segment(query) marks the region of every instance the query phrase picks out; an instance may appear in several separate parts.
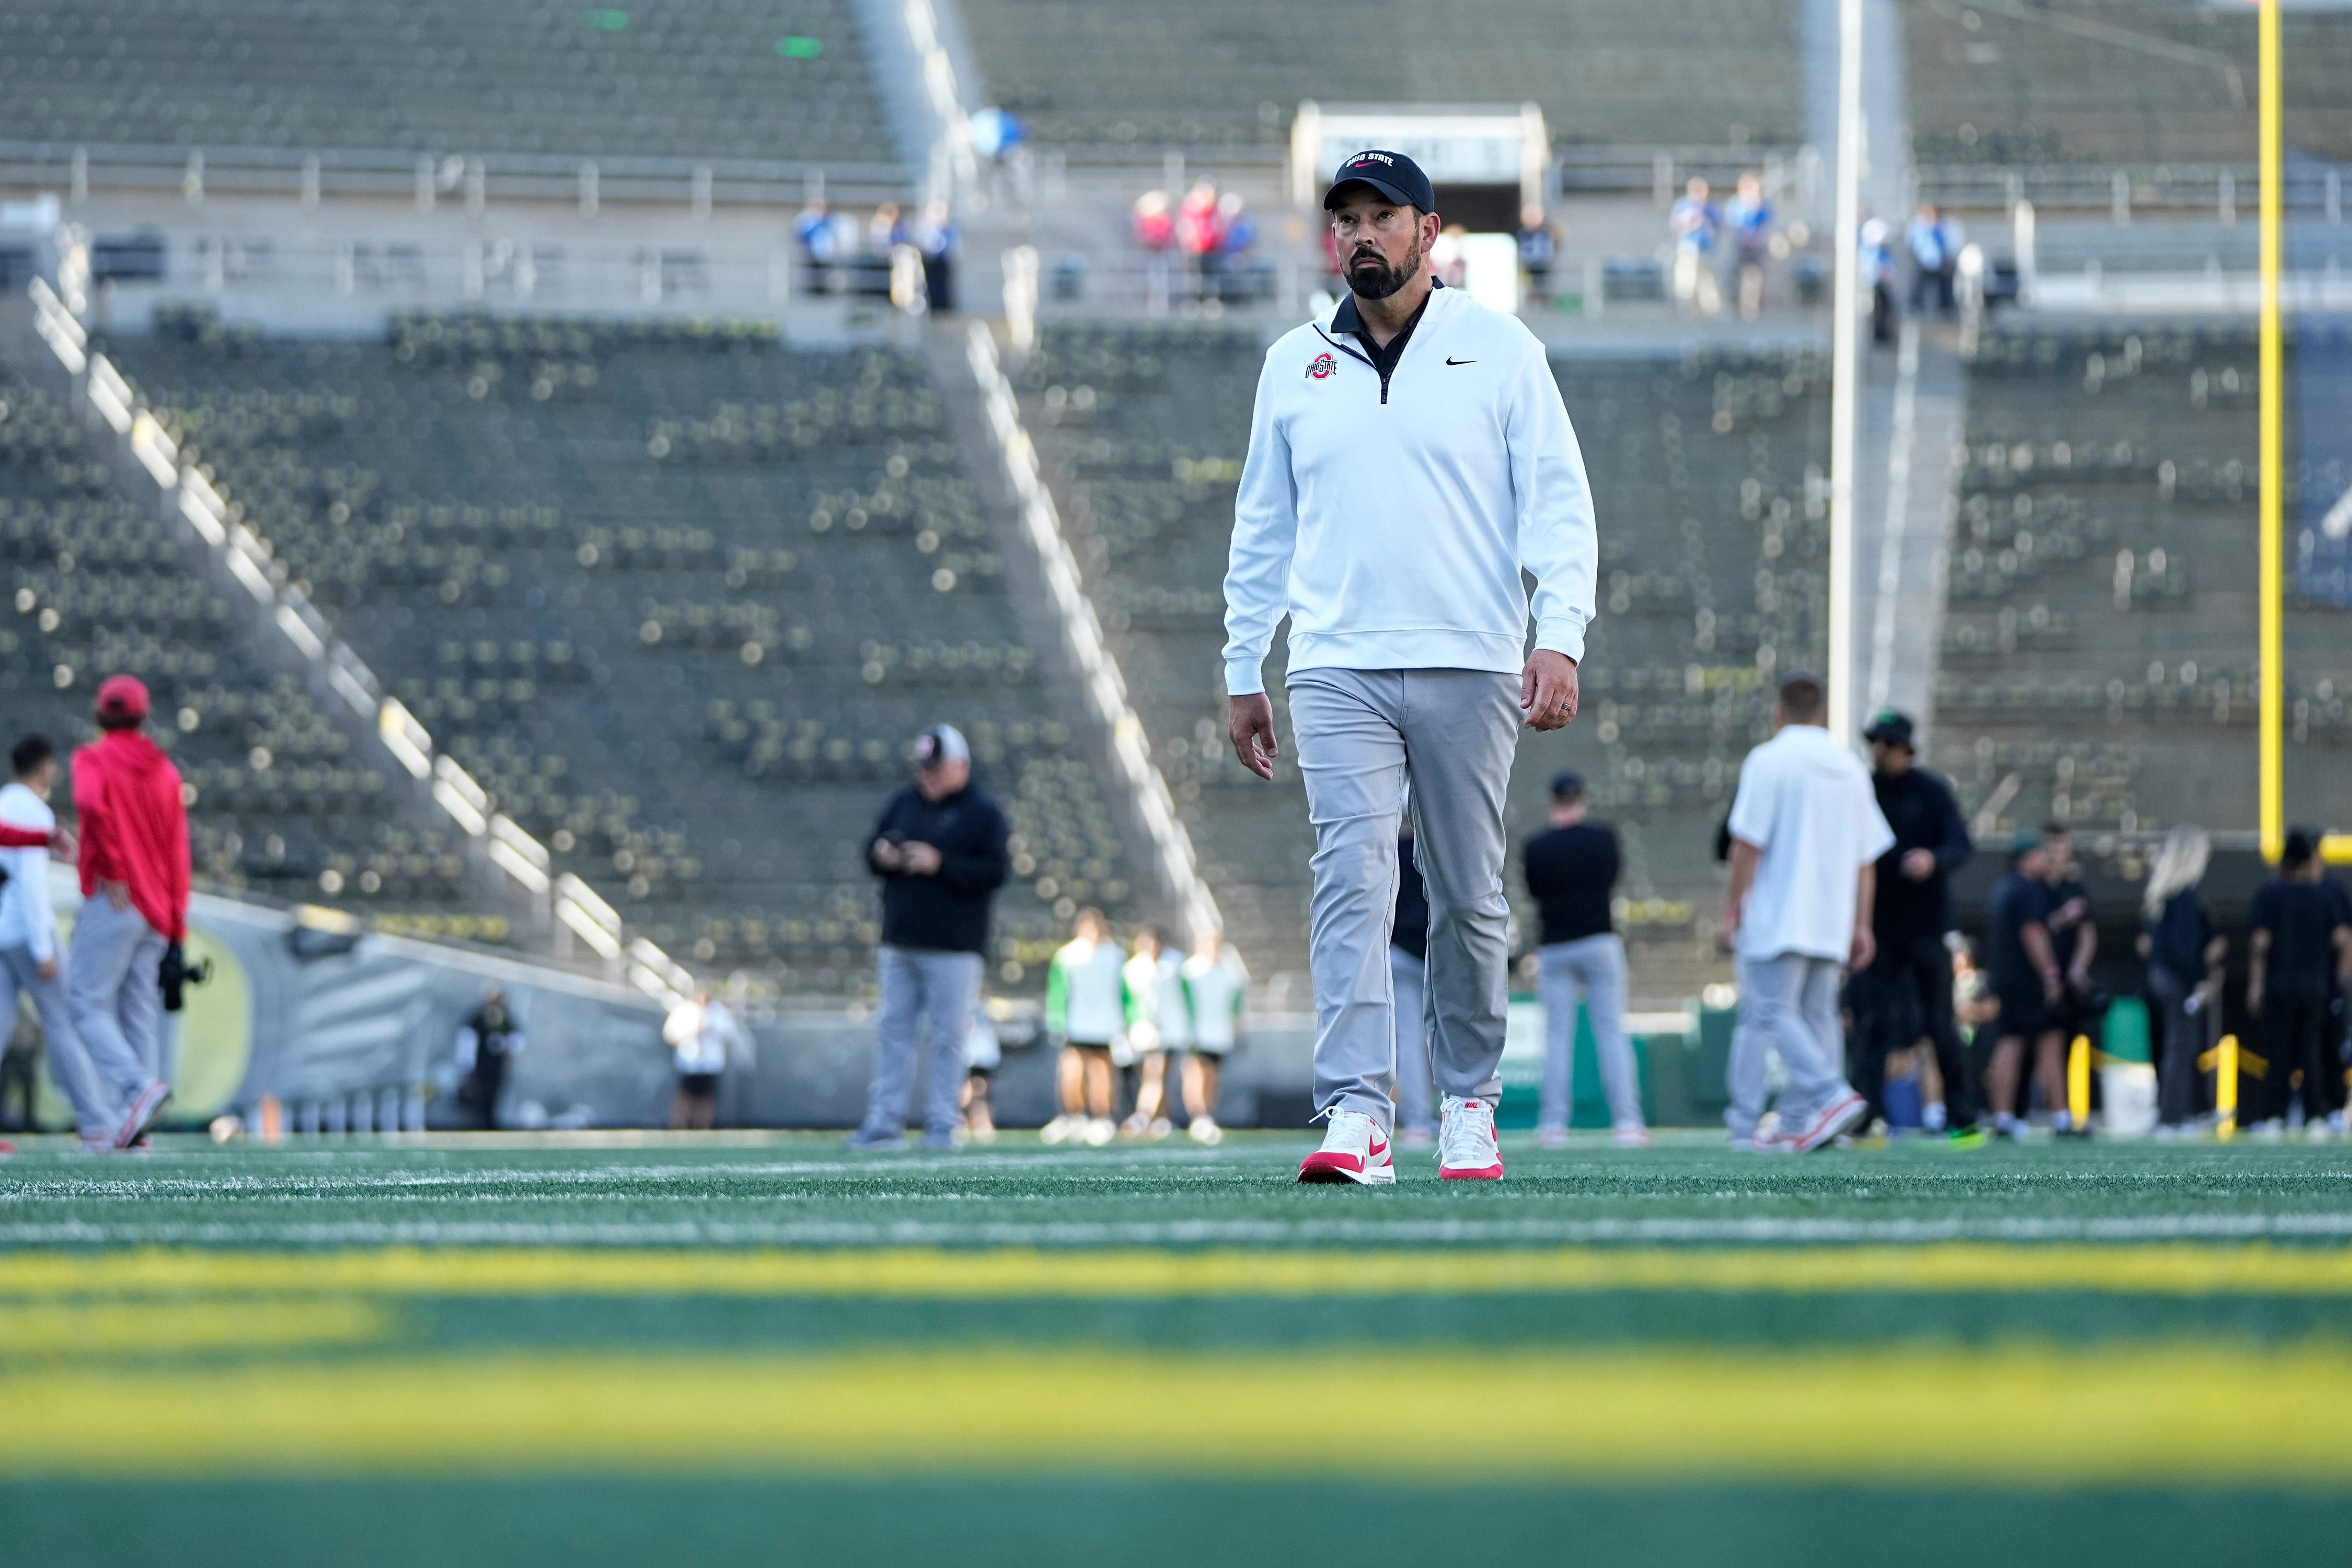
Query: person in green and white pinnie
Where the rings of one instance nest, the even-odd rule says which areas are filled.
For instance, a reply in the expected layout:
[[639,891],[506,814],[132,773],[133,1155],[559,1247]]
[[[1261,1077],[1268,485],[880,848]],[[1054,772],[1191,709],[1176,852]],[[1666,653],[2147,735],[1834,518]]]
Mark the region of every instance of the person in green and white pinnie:
[[1049,967],[1045,1021],[1049,1035],[1062,1047],[1056,1076],[1061,1112],[1040,1131],[1047,1144],[1077,1140],[1097,1147],[1108,1144],[1117,1133],[1112,1116],[1112,1052],[1125,1034],[1124,954],[1110,935],[1108,920],[1100,910],[1088,908],[1077,912],[1073,940],[1056,952]]

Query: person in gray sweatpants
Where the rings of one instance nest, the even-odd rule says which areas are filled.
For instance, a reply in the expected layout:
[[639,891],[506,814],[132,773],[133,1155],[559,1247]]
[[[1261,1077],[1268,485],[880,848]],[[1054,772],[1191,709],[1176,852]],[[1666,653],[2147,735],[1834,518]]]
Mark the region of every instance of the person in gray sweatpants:
[[1548,828],[1527,839],[1520,857],[1527,884],[1540,910],[1539,985],[1545,1020],[1546,1050],[1538,1090],[1538,1142],[1548,1146],[1563,1145],[1572,1110],[1574,1040],[1580,1001],[1591,1021],[1615,1142],[1623,1148],[1647,1143],[1637,1068],[1624,1023],[1628,987],[1625,949],[1613,926],[1613,891],[1622,859],[1614,829],[1589,819],[1585,783],[1579,773],[1563,770],[1551,782]]
[[[49,852],[43,847],[0,848],[0,865],[8,879],[0,887],[0,1034],[16,1019],[18,993],[30,996],[40,1021],[51,1076],[72,1107],[85,1152],[111,1149],[122,1109],[91,1068],[72,1026],[49,889]],[[13,780],[0,790],[0,825],[54,834],[57,819],[48,803],[57,773],[55,747],[44,735],[29,735],[19,741],[11,753]]]
[[1425,1016],[1431,1072],[1439,1096],[1492,1101],[1499,1093],[1507,1001],[1509,912],[1504,889],[1503,805],[1521,712],[1517,678],[1486,671],[1315,668],[1292,674],[1287,693],[1318,847],[1311,859],[1310,963],[1318,1017],[1314,1097],[1317,1107],[1359,1109],[1387,1126],[1392,1115],[1396,1065],[1390,934],[1399,877],[1398,834],[1410,775],[1414,851],[1428,901]]

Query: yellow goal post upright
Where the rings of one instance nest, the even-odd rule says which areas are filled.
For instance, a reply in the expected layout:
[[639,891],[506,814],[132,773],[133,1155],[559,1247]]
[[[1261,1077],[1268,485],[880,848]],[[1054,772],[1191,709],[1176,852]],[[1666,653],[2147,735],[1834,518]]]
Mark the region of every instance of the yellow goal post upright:
[[[2262,854],[2273,863],[2282,852],[2285,833],[2284,764],[2284,405],[2282,307],[2283,234],[2284,205],[2280,0],[2258,0],[2258,112],[2260,207],[2259,432],[2259,834]],[[2334,863],[2352,862],[2352,832],[2326,834],[2320,844],[2324,857]]]

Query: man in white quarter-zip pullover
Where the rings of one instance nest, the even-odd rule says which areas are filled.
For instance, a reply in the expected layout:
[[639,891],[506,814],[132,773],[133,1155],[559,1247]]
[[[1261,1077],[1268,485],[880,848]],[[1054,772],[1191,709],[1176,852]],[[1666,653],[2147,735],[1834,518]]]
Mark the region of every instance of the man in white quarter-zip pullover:
[[[1261,669],[1277,624],[1289,616],[1286,691],[1316,836],[1309,949],[1317,1010],[1315,1093],[1327,1140],[1300,1167],[1300,1182],[1388,1184],[1396,1068],[1389,947],[1400,816],[1410,809],[1430,906],[1424,1014],[1440,1108],[1439,1173],[1449,1180],[1500,1177],[1493,1117],[1504,1044],[1507,950],[1503,806],[1517,729],[1555,730],[1572,720],[1597,567],[1596,529],[1581,457],[1542,345],[1520,321],[1436,284],[1426,259],[1440,226],[1428,178],[1402,153],[1370,150],[1343,163],[1325,200],[1350,292],[1330,316],[1289,331],[1269,349],[1257,391],[1225,582],[1230,738],[1242,763],[1268,779],[1278,746]],[[1532,648],[1522,568],[1537,579]]]

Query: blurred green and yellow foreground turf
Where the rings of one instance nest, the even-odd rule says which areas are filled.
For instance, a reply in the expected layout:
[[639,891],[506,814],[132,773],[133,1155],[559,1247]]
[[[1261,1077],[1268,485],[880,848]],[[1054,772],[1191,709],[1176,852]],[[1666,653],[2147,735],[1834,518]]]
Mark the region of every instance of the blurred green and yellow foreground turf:
[[0,1555],[26,1563],[489,1563],[810,1562],[1291,1563],[1330,1560],[1706,1563],[2344,1561],[2352,1512],[2352,1154],[2329,1146],[2103,1145],[1961,1151],[1926,1144],[1795,1158],[1732,1154],[1712,1139],[1545,1152],[1509,1140],[1502,1184],[1440,1184],[1426,1156],[1405,1156],[1395,1189],[1296,1188],[1297,1137],[1236,1138],[1221,1149],[1048,1151],[1024,1140],[953,1155],[848,1156],[830,1139],[782,1136],[211,1148],[96,1162],[35,1146],[0,1170]]

